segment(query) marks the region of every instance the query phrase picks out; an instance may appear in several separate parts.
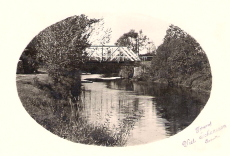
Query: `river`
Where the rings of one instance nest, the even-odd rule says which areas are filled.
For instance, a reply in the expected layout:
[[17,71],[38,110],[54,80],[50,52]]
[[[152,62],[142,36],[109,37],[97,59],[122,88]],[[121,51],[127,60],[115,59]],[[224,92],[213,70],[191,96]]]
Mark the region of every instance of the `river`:
[[[189,125],[191,124],[201,111],[209,98],[209,95],[199,93],[183,88],[171,88],[157,84],[150,84],[137,82],[133,82],[129,80],[121,79],[107,79],[102,81],[97,80],[92,83],[82,83],[82,88],[81,99],[84,104],[84,107],[81,112],[81,116],[87,119],[90,124],[94,124],[98,123],[102,124],[106,123],[108,127],[111,127],[111,131],[115,129],[119,129],[121,123],[127,124],[126,128],[129,129],[130,133],[126,144],[127,146],[145,144],[167,138],[181,131]],[[103,76],[99,74],[92,74],[90,75],[82,75],[82,80],[89,78],[98,78]]]

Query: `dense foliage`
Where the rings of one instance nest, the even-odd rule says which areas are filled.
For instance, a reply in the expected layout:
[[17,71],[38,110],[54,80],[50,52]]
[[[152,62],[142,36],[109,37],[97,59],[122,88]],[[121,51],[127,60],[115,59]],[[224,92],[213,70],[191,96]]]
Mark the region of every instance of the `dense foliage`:
[[[111,30],[104,30],[103,24],[103,19],[90,19],[84,15],[79,16],[74,16],[67,18],[48,27],[39,33],[29,44],[26,49],[22,54],[21,59],[26,67],[31,68],[36,67],[37,71],[38,63],[44,67],[48,74],[52,79],[57,92],[58,92],[57,97],[69,97],[71,91],[71,95],[77,96],[80,89],[80,69],[82,65],[86,59],[85,51],[87,47],[94,43],[104,44],[110,40],[110,34]],[[32,68],[31,70],[26,73],[33,73]]]
[[201,46],[197,43],[195,39],[185,32],[178,27],[171,24],[166,33],[163,44],[158,47],[155,55],[152,61],[152,70],[153,80],[167,83],[171,85],[183,85],[189,87],[201,89],[206,90],[211,90],[211,75],[210,66],[206,55]]
[[37,72],[39,64],[38,59],[36,56],[36,50],[34,46],[34,42],[30,42],[23,52],[20,58],[20,59],[22,62],[23,73],[27,74]]
[[116,41],[115,45],[120,46],[125,46],[130,49],[136,53],[138,53],[143,50],[145,49],[146,52],[151,50],[153,51],[153,48],[155,51],[155,48],[154,43],[149,41],[149,38],[145,35],[143,33],[141,29],[139,32],[135,32],[135,30],[131,29],[129,32],[125,33]]
[[103,28],[104,23],[103,19],[90,19],[84,15],[74,16],[67,18],[48,27],[39,33],[29,44],[24,51],[20,59],[31,66],[35,66],[30,62],[35,62],[41,64],[45,64],[48,70],[49,75],[58,74],[61,70],[65,69],[74,69],[79,68],[79,65],[84,62],[85,57],[84,52],[86,48],[93,44],[104,44],[109,42],[111,30]]
[[88,19],[86,16],[82,15],[80,16],[76,16],[70,17],[53,25],[52,25],[44,30],[37,36],[34,39],[37,44],[36,45],[37,55],[47,66],[48,71],[50,76],[57,79],[57,76],[62,75],[68,71],[70,72],[79,68],[79,66],[82,62],[82,54],[85,48],[86,48],[91,44],[87,41],[93,28],[91,28],[94,23],[99,22],[99,20],[93,19]]

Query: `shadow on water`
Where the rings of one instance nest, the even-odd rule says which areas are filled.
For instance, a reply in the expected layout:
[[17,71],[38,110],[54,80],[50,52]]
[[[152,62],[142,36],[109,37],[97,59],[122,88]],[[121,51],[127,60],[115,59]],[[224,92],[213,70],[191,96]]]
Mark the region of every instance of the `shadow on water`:
[[161,118],[165,118],[165,119],[170,122],[165,124],[166,129],[169,135],[173,135],[176,134],[191,124],[199,114],[203,108],[207,101],[209,96],[204,94],[201,96],[199,96],[203,94],[198,95],[196,92],[185,90],[187,89],[179,88],[168,88],[160,91],[160,93],[156,96],[156,100],[157,106],[156,104],[157,115],[161,117]]
[[[169,87],[165,85],[153,83],[153,84],[140,83],[127,80],[119,80],[111,82],[107,82],[107,87],[113,89],[120,90],[133,91],[133,94],[138,95],[152,96],[152,105],[154,105],[156,110],[156,114],[158,118],[164,119],[168,122],[164,122],[167,135],[170,136],[176,134],[191,124],[199,114],[207,102],[209,98],[210,94],[208,93],[197,92],[186,88],[179,87],[175,88]],[[134,105],[134,108],[137,112],[139,103],[137,98]]]

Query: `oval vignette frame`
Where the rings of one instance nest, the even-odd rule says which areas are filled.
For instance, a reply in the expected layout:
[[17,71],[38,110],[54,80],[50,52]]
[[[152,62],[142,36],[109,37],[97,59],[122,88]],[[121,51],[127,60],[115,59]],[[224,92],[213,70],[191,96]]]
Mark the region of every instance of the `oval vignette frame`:
[[[91,16],[78,15],[70,17],[46,28],[42,31],[28,44],[20,58],[17,69],[17,87],[20,99],[25,109],[35,121],[54,134],[71,141],[84,144],[106,146],[131,146],[149,143],[173,136],[183,130],[194,121],[208,101],[210,95],[212,79],[210,66],[206,54],[194,38],[178,27],[152,18],[140,15],[136,16],[127,16],[105,15],[103,21],[90,20]],[[87,36],[94,27],[101,31],[91,34],[92,38]],[[102,48],[107,54],[98,59],[95,57],[102,52]],[[91,55],[89,60],[88,55],[84,55],[83,51]],[[142,48],[142,41],[147,43]],[[102,42],[100,34],[105,38]],[[139,60],[134,55],[139,54]],[[111,41],[106,43],[108,37]],[[90,46],[94,52],[89,51]],[[95,44],[89,44],[88,40]],[[117,44],[111,46],[111,42]],[[107,28],[111,28],[112,32]],[[154,39],[154,31],[156,35]]]

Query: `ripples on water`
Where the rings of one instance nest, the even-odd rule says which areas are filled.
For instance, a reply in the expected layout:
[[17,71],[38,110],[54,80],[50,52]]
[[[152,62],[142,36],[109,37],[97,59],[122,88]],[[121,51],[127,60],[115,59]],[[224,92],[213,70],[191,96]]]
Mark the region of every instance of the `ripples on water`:
[[[160,140],[176,134],[188,126],[198,115],[204,106],[208,99],[209,95],[194,92],[189,90],[177,88],[168,88],[168,87],[156,84],[151,84],[132,82],[128,80],[121,80],[108,80],[103,82],[83,83],[82,86],[81,101],[84,107],[81,111],[81,116],[87,119],[89,123],[93,124],[98,123],[107,123],[111,130],[114,130],[114,127],[118,127],[121,123],[129,125],[131,126],[126,127],[131,129],[129,139],[128,137],[127,145],[136,145]],[[82,79],[95,77],[99,77],[102,75],[98,75],[82,75]]]

